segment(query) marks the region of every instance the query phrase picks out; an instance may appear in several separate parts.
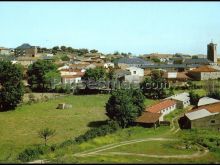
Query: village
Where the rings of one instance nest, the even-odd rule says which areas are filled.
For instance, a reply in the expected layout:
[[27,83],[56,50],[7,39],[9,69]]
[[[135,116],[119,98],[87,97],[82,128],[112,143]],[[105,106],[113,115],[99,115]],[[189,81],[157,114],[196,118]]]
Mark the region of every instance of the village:
[[[132,84],[140,84],[145,78],[150,76],[152,72],[156,70],[161,72],[161,75],[172,87],[189,89],[189,82],[200,82],[210,80],[218,80],[220,77],[220,66],[218,65],[217,52],[217,44],[210,43],[207,47],[207,57],[202,57],[177,54],[172,55],[168,54],[159,54],[155,53],[144,55],[138,57],[134,56],[130,53],[126,54],[116,52],[113,54],[106,54],[100,53],[96,50],[92,50],[82,49],[83,53],[82,55],[70,48],[63,46],[49,50],[45,48],[44,49],[36,46],[32,46],[28,44],[24,44],[14,49],[0,48],[1,59],[10,61],[14,64],[21,64],[24,68],[24,75],[23,83],[28,87],[27,77],[26,73],[29,66],[38,60],[52,61],[54,63],[58,66],[58,70],[61,76],[58,84],[67,85],[80,84],[87,69],[103,68],[108,72],[113,71],[115,80]],[[164,119],[163,117],[176,109],[181,109],[188,108],[188,110],[181,119],[180,126],[182,128],[208,128],[220,131],[220,103],[218,99],[205,96],[201,97],[197,102],[197,105],[191,106],[189,90],[181,91],[166,98],[158,100],[155,104],[146,107],[145,112],[136,120],[137,124],[147,127],[156,127],[163,123]],[[109,91],[110,89],[105,87],[98,91]]]
[[220,56],[219,51],[220,3],[214,2],[151,2],[69,2],[62,1],[58,2],[1,2],[0,3],[0,14],[2,22],[0,36],[0,164],[220,164]]

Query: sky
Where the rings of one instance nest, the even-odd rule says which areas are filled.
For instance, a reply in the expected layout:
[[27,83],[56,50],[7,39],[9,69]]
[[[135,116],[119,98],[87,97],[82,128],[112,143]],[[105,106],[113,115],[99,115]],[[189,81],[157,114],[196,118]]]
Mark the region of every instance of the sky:
[[54,46],[59,46],[63,45],[75,48],[81,48],[96,49],[104,53],[112,53],[116,51],[128,53],[129,52],[137,55],[141,54],[156,53],[166,53],[203,54],[207,54],[207,45],[212,39],[214,43],[218,44],[217,50],[220,44],[220,2],[142,2],[97,2],[88,2],[0,2],[0,16],[1,20],[0,29],[0,46],[14,48],[24,43],[28,43],[37,46],[50,48]]

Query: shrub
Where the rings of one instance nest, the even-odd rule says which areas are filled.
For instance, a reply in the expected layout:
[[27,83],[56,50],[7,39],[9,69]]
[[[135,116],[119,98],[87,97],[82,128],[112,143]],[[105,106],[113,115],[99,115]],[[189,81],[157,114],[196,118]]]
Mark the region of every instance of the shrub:
[[48,152],[49,152],[49,148],[44,146],[38,146],[36,147],[32,147],[28,148],[23,151],[18,155],[18,159],[23,162],[26,162],[39,158],[39,156],[44,154]]
[[104,136],[108,134],[112,133],[116,131],[120,128],[118,124],[116,123],[118,122],[110,121],[106,124],[108,125],[104,125],[96,128],[93,128],[89,130],[84,134],[79,136],[80,137],[75,138],[75,140],[77,143],[81,143],[89,140],[99,136]]
[[38,158],[40,154],[36,149],[28,148],[26,149],[18,155],[18,159],[22,161],[23,162],[25,162]]
[[75,141],[70,139],[68,140],[67,140],[63,142],[59,145],[59,148],[62,148],[70,145],[75,143]]

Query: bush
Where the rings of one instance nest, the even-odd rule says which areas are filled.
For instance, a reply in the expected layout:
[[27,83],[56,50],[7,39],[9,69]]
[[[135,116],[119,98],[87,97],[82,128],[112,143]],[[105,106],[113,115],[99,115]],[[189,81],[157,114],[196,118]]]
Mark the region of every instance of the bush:
[[48,152],[49,152],[49,148],[48,147],[40,146],[36,146],[38,147],[34,147],[28,148],[23,151],[18,155],[18,159],[23,162],[26,162],[39,158],[39,156],[44,154]]
[[59,145],[59,148],[62,148],[70,145],[75,143],[75,141],[73,140],[67,140],[63,142]]
[[117,123],[113,121],[109,121],[107,125],[105,125],[95,128],[93,128],[89,130],[84,134],[79,136],[80,137],[75,138],[75,140],[77,143],[81,143],[89,140],[99,136],[104,136],[108,134],[112,133],[116,131],[120,128],[118,124]]

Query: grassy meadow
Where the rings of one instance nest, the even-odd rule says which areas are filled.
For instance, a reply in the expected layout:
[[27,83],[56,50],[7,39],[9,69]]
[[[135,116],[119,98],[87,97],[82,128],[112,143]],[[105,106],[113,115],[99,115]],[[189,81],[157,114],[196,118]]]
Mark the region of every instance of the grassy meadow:
[[[110,95],[85,95],[83,96],[69,96],[61,97],[56,99],[52,99],[46,102],[35,103],[30,105],[22,105],[14,110],[15,111],[1,112],[0,115],[0,162],[14,160],[16,156],[16,154],[22,150],[29,145],[38,144],[44,142],[38,136],[37,132],[41,129],[47,127],[52,129],[56,129],[56,135],[49,140],[49,144],[62,142],[65,140],[70,139],[84,133],[84,132],[89,129],[88,123],[96,121],[102,121],[106,119],[105,110],[105,105]],[[72,104],[72,108],[63,110],[57,109],[56,108],[59,103],[65,103]]]

